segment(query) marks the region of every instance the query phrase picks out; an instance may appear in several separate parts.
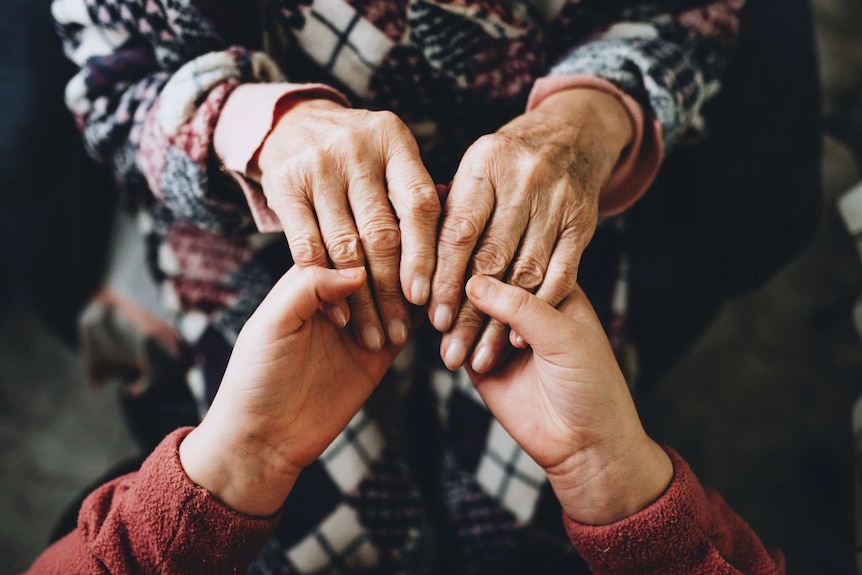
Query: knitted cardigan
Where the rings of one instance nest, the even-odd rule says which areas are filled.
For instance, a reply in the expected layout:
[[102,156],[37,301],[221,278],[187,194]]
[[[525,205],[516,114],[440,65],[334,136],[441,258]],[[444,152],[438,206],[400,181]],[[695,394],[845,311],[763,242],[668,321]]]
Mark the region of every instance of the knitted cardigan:
[[[220,156],[216,133],[253,115],[240,102],[240,93],[278,91],[264,110],[260,139],[273,120],[265,117],[280,95],[315,89],[341,94],[357,107],[393,110],[413,129],[430,173],[440,184],[450,181],[463,151],[480,135],[494,130],[554,90],[585,86],[612,92],[625,101],[643,150],[629,151],[633,173],[647,174],[637,186],[621,177],[601,195],[605,214],[617,212],[633,201],[654,174],[662,153],[705,130],[700,108],[718,91],[721,72],[737,30],[742,0],[507,0],[53,0],[53,10],[69,57],[81,67],[66,89],[66,99],[92,156],[111,164],[128,203],[134,208],[147,246],[148,265],[193,360],[186,377],[203,413],[214,396],[239,329],[292,261],[283,235],[268,233],[265,201],[243,177],[244,161],[257,144],[253,142],[238,159]],[[324,455],[302,475],[287,506],[291,520],[278,527],[249,572],[307,573],[351,568],[420,574],[443,568],[482,574],[490,569],[529,572],[538,565],[561,565],[571,574],[582,564],[559,525],[559,506],[542,473],[489,414],[462,371],[449,375],[434,358],[434,342],[420,339],[419,348],[406,351],[377,393]],[[617,252],[600,258],[610,269],[625,267]]]

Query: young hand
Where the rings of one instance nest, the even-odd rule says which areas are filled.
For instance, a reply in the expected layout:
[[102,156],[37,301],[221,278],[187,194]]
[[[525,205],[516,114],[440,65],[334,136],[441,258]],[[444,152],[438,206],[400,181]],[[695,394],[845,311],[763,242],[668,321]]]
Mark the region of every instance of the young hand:
[[563,304],[559,311],[527,291],[486,276],[475,276],[467,283],[467,297],[477,309],[517,332],[529,345],[488,374],[480,374],[467,368],[474,385],[492,413],[519,445],[545,470],[565,512],[574,520],[588,524],[610,524],[636,513],[657,499],[669,485],[673,472],[672,465],[665,451],[649,438],[643,429],[627,386],[602,327],[585,296],[578,288]]
[[[319,457],[371,394],[400,350],[390,345],[373,352],[359,345],[349,330],[343,329],[350,312],[344,299],[366,283],[364,268],[337,270],[293,267],[281,278],[240,332],[219,391],[204,421],[184,439],[180,449],[181,462],[189,477],[231,508],[250,515],[267,516],[279,510],[301,470]],[[324,307],[330,311],[329,320],[321,311]]]

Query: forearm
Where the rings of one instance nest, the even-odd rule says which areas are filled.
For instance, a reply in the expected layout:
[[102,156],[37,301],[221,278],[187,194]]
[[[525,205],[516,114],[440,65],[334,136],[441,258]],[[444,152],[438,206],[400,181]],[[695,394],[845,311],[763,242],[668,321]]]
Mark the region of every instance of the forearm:
[[114,574],[156,572],[168,574],[241,572],[261,549],[276,523],[278,517],[256,518],[243,515],[221,504],[205,490],[191,481],[180,464],[179,445],[191,430],[187,427],[168,436],[144,463],[140,471],[117,479],[97,489],[85,501],[80,511],[77,529],[44,552],[27,573],[94,573],[109,572]]

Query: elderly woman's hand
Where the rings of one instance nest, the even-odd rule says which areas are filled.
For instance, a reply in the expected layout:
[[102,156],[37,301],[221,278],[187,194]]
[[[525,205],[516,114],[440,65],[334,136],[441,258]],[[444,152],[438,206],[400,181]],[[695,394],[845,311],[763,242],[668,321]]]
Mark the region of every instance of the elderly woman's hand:
[[344,268],[367,265],[371,281],[350,298],[351,323],[358,339],[369,349],[381,349],[387,336],[395,346],[405,343],[410,329],[407,302],[423,306],[428,300],[434,266],[440,205],[435,185],[421,161],[417,145],[409,129],[392,113],[350,109],[326,99],[312,99],[296,104],[282,116],[262,147],[258,161],[261,182],[267,201],[283,225],[295,263],[301,266],[329,266]]
[[527,291],[487,277],[476,276],[467,285],[468,298],[478,309],[518,332],[532,349],[519,351],[487,375],[468,370],[477,390],[497,420],[533,460],[543,468],[564,510],[572,519],[585,524],[610,524],[636,513],[657,499],[669,485],[673,474],[672,464],[666,452],[647,436],[641,424],[631,396],[602,326],[582,291],[577,288],[558,311]]
[[[597,225],[598,194],[610,176],[621,153],[633,137],[631,122],[621,103],[614,97],[598,91],[577,89],[554,94],[531,111],[510,122],[494,134],[483,136],[465,153],[446,200],[437,249],[437,261],[428,316],[435,328],[445,333],[440,354],[450,370],[462,366],[483,325],[484,318],[468,300],[461,304],[465,275],[481,274],[500,278],[533,292],[552,305],[557,305],[575,289],[580,258]],[[472,368],[483,373],[495,364],[506,343],[507,332],[503,326],[493,320],[488,323],[472,354]]]
[[[279,510],[301,470],[314,461],[341,432],[376,387],[397,354],[398,348],[389,345],[378,351],[363,349],[343,326],[349,313],[345,299],[366,283],[366,273],[363,269],[334,270],[317,267],[301,268],[295,265],[282,277],[242,329],[216,397],[203,422],[185,438],[180,448],[180,459],[188,476],[231,508],[250,515],[267,516]],[[330,309],[329,319],[318,310],[323,307]]]

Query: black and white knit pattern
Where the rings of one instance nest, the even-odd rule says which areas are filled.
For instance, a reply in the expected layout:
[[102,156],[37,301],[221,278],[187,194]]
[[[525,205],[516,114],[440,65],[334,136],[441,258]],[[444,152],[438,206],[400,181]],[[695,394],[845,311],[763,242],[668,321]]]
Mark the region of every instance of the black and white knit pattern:
[[483,46],[484,35],[479,25],[474,22],[460,17],[432,3],[420,1],[410,3],[408,15],[411,42],[420,48],[428,62],[433,67],[463,83],[470,66]]

